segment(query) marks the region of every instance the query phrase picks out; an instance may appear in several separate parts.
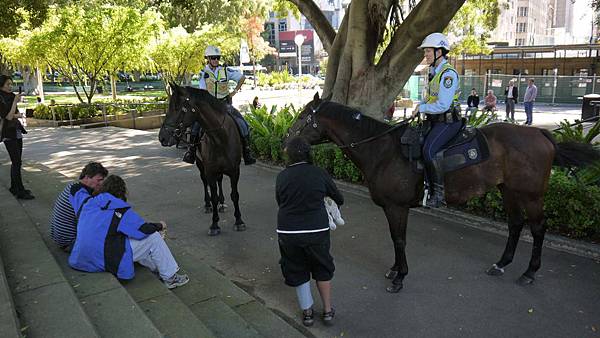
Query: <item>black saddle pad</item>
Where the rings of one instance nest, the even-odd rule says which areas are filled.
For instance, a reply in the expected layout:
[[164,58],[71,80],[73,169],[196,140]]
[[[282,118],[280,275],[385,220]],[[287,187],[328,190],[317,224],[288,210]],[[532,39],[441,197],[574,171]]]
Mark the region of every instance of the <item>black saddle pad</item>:
[[488,159],[490,154],[487,140],[484,134],[477,128],[463,128],[458,134],[458,135],[447,144],[442,151],[444,160],[443,161],[443,166],[444,172],[451,172],[469,166],[480,163]]

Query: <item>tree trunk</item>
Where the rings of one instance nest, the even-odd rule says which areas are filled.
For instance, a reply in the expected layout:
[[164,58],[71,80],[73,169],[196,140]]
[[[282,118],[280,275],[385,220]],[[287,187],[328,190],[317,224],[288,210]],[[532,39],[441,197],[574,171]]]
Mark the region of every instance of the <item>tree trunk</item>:
[[331,35],[330,26],[325,17],[315,12],[312,0],[289,0],[297,5],[301,12],[305,15],[317,32],[329,54],[323,97],[331,96],[331,100],[354,107],[370,117],[381,119],[412,74],[415,68],[423,59],[423,52],[417,48],[424,38],[430,33],[443,31],[466,0],[422,0],[412,10],[403,22],[396,27],[388,26],[393,31],[391,41],[376,64],[375,59],[377,47],[383,40],[386,25],[392,9],[399,0],[352,0],[338,32]]
[[117,99],[117,90],[116,77],[113,72],[112,74],[111,72],[110,77],[111,91],[112,95],[112,99],[116,101]]
[[37,80],[37,86],[36,88],[37,96],[41,98],[41,102],[43,102],[45,101],[43,85],[43,77],[42,72],[39,67],[36,67],[35,69],[35,73]]
[[29,66],[23,66],[21,69],[23,80],[23,92],[27,95],[34,95],[34,96],[38,95],[37,89],[38,87],[38,77],[36,71],[36,69]]

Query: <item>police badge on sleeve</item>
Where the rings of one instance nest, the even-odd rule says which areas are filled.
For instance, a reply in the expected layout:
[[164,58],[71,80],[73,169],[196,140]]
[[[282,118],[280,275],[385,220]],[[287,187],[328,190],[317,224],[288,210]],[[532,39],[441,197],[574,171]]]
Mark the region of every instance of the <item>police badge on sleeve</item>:
[[443,84],[445,88],[451,88],[453,83],[453,78],[450,76],[446,76],[443,81]]

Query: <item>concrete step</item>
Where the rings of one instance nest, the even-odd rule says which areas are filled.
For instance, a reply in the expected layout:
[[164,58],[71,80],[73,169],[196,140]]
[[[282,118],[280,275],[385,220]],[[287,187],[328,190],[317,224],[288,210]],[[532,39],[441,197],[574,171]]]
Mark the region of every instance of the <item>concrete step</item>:
[[[123,282],[124,287],[158,328],[163,335],[170,337],[216,337],[189,308],[159,280],[159,278],[148,269],[142,266],[136,265],[135,278],[130,281]],[[180,288],[186,289],[187,285]]]
[[[191,279],[197,281],[191,288],[176,289],[175,294],[186,301],[195,313],[207,324],[211,318],[219,316],[214,312],[209,312],[220,306],[216,300],[220,300],[234,311],[238,316],[234,316],[238,324],[248,323],[253,331],[236,331],[252,334],[256,332],[262,337],[271,337],[275,338],[284,337],[306,337],[297,328],[284,320],[236,285],[229,279],[216,271],[202,261],[201,255],[193,253],[174,247],[173,252],[176,256],[179,264],[184,267]],[[215,332],[226,332],[215,323],[215,327],[208,326]],[[228,330],[240,330],[244,327],[231,325]],[[228,335],[222,337],[236,337],[239,335]]]
[[14,303],[12,297],[4,269],[4,264],[0,255],[0,331],[3,337],[10,338],[21,337],[20,332],[20,325],[17,316]]
[[86,314],[69,284],[63,275],[60,268],[47,248],[34,225],[25,210],[29,207],[30,202],[19,203],[5,187],[0,187],[0,198],[3,202],[0,211],[0,221],[2,231],[0,235],[0,253],[3,259],[7,280],[12,292],[22,332],[25,336],[38,337],[44,336],[53,337],[100,337]]

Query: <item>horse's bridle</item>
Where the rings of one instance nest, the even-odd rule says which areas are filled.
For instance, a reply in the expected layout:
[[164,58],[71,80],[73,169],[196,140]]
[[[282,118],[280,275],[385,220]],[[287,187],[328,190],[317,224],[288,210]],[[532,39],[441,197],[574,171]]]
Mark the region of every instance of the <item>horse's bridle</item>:
[[[397,124],[381,133],[367,138],[356,142],[352,142],[348,144],[337,145],[341,149],[350,148],[354,148],[358,146],[363,144],[368,143],[381,137],[409,123],[415,118],[412,117]],[[312,127],[317,130],[318,126],[316,116],[318,111],[325,102],[326,101],[322,101],[316,108],[311,108],[312,113],[308,114],[306,122],[296,133],[296,135],[299,135],[305,127],[312,123]],[[325,140],[323,141],[316,144],[328,143],[329,141]]]
[[[211,129],[203,129],[205,133],[210,133],[215,132],[220,130],[224,130],[224,124],[228,113],[225,113],[223,119],[220,124],[219,127]],[[196,109],[192,107],[191,108],[190,98],[186,96],[185,101],[182,110],[185,114],[186,113],[188,112],[188,108],[189,106],[189,110],[193,113],[196,113]],[[181,125],[184,123],[182,122],[179,124]]]

